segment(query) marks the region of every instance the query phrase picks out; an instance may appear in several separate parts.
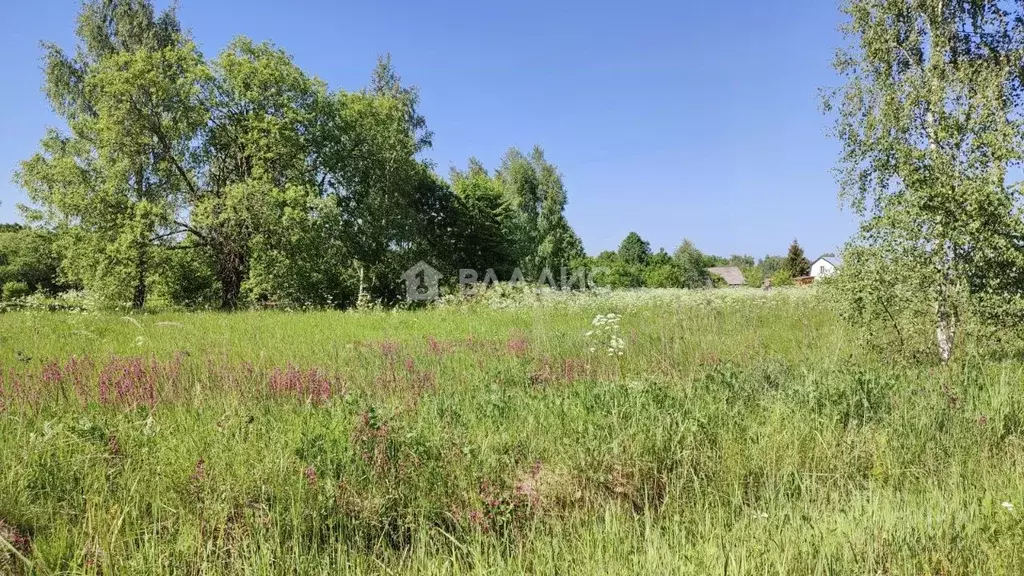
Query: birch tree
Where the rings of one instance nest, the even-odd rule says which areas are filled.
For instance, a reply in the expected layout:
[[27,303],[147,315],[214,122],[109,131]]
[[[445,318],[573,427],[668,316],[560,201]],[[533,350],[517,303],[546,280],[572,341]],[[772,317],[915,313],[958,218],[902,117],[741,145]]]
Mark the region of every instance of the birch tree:
[[[1019,321],[1024,263],[1024,228],[1021,217],[1021,187],[1011,177],[1022,163],[1021,114],[1024,3],[993,0],[847,0],[843,7],[846,46],[837,52],[835,67],[845,82],[826,96],[826,112],[836,111],[835,135],[842,146],[837,171],[841,198],[863,221],[853,244],[860,254],[873,254],[892,280],[925,288],[915,292],[929,307],[940,359],[947,363],[952,356],[960,323],[966,314],[1002,323]],[[869,294],[868,286],[850,288]]]

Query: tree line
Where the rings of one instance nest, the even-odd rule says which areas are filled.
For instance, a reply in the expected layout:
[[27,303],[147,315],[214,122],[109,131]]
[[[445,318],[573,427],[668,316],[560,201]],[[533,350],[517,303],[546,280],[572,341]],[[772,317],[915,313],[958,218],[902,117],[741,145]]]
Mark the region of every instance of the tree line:
[[786,256],[769,255],[757,260],[751,255],[734,254],[727,257],[705,254],[689,239],[684,239],[671,255],[663,248],[653,253],[650,243],[635,232],[630,232],[621,243],[617,251],[604,251],[591,260],[591,266],[603,272],[599,277],[602,283],[614,288],[700,288],[721,284],[723,280],[708,271],[712,267],[734,266],[742,271],[746,285],[760,287],[767,279],[774,287],[791,284],[793,278],[810,274],[810,264],[797,240],[793,241]]
[[[418,90],[402,83],[386,55],[379,60],[366,87],[357,91],[333,90],[298,67],[281,48],[239,37],[213,58],[204,58],[172,9],[158,13],[148,0],[91,0],[83,4],[76,31],[79,42],[74,54],[44,42],[45,95],[66,128],[48,130],[37,154],[22,163],[15,177],[31,201],[23,211],[35,234],[48,234],[59,269],[60,285],[83,288],[113,302],[128,302],[139,309],[155,294],[174,303],[232,308],[261,302],[347,306],[364,299],[393,303],[399,296],[400,273],[413,263],[423,259],[452,274],[457,266],[522,267],[528,274],[545,265],[557,269],[585,257],[581,242],[565,219],[566,192],[559,172],[538,147],[526,154],[512,148],[491,175],[475,159],[445,182],[422,157],[433,137],[418,109]],[[19,280],[14,292],[57,286]]]
[[581,241],[563,215],[568,197],[559,171],[538,146],[526,153],[511,147],[492,171],[474,158],[442,179],[423,156],[433,137],[418,109],[419,91],[403,83],[387,55],[380,58],[365,87],[356,91],[334,89],[299,68],[287,53],[273,45],[239,37],[213,58],[203,56],[172,8],[159,13],[149,0],[88,0],[79,11],[75,53],[44,42],[44,94],[65,127],[47,131],[36,154],[22,163],[14,178],[31,200],[21,209],[29,226],[0,231],[0,280],[5,298],[78,287],[107,301],[141,308],[153,298],[184,306],[312,305],[345,307],[368,301],[394,303],[404,295],[401,273],[417,261],[427,261],[454,282],[459,268],[492,269],[503,279],[519,269],[528,280],[548,269],[604,268],[604,283],[617,287],[702,287],[712,282],[705,268],[725,263],[742,266],[756,284],[786,267],[782,257],[707,257],[686,240],[673,255],[655,253],[634,233],[618,251],[587,258]]

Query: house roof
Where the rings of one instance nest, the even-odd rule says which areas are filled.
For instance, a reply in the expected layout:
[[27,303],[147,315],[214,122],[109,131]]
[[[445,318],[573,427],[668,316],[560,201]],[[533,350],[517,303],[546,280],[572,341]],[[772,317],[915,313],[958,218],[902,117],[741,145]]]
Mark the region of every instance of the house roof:
[[746,284],[742,271],[737,266],[726,266],[722,267],[713,267],[706,269],[710,273],[716,275],[724,279],[727,285],[732,286],[738,286]]
[[829,263],[838,268],[842,266],[843,260],[842,256],[820,256],[815,262],[819,260],[824,260]]

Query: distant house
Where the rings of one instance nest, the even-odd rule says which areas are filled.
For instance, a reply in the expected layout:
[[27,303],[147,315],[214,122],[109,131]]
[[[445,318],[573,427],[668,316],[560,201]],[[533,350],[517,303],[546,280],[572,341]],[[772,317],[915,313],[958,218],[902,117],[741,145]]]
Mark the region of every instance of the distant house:
[[711,274],[722,278],[727,286],[742,286],[746,284],[743,274],[740,268],[733,266],[725,266],[721,267],[711,267],[706,270]]
[[811,264],[810,276],[816,279],[833,274],[837,268],[841,267],[843,262],[842,257],[836,256],[821,256]]

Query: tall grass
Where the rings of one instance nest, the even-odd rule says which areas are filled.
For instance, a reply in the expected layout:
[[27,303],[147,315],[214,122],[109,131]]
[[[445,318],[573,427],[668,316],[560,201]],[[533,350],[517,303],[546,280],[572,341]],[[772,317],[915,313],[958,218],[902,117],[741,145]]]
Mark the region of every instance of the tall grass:
[[[119,315],[22,312],[0,315],[0,573],[145,574],[529,573],[947,574],[1024,572],[1024,446],[1024,364],[968,352],[952,367],[894,365],[861,349],[811,291],[691,293],[662,292],[521,302],[498,310],[487,303],[394,313],[276,312]],[[622,356],[595,345],[594,317],[618,313]]]

